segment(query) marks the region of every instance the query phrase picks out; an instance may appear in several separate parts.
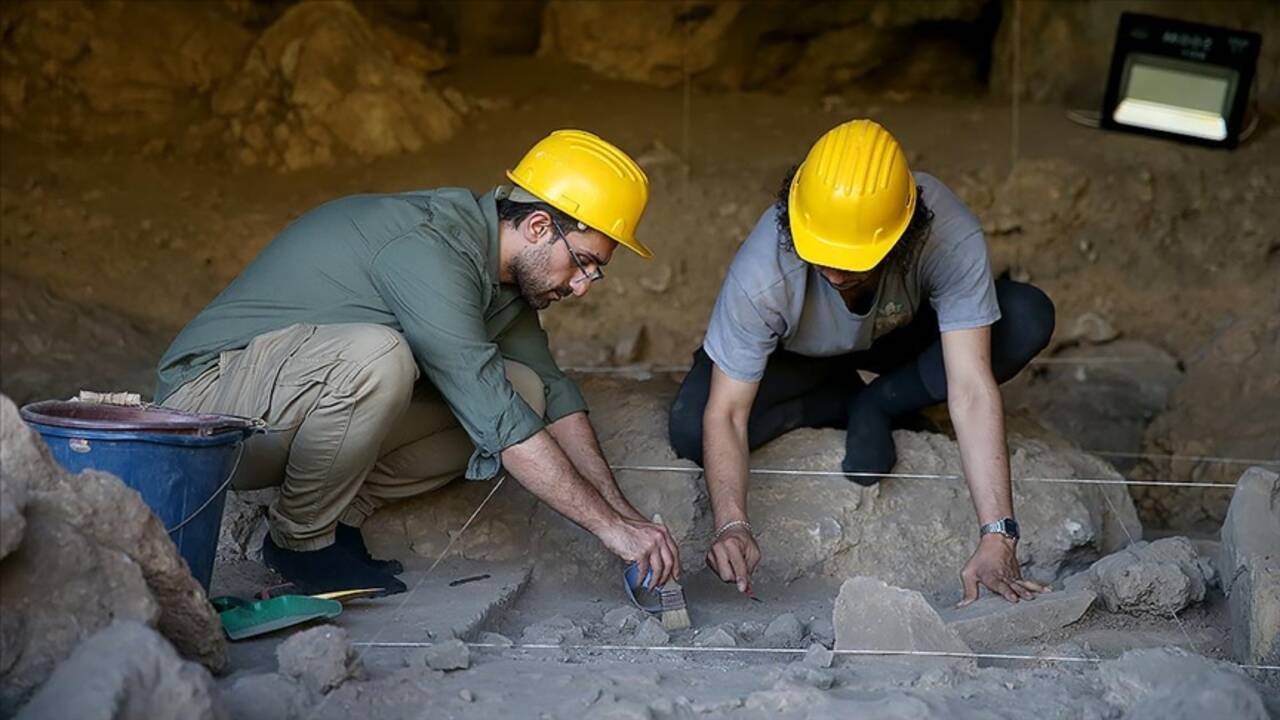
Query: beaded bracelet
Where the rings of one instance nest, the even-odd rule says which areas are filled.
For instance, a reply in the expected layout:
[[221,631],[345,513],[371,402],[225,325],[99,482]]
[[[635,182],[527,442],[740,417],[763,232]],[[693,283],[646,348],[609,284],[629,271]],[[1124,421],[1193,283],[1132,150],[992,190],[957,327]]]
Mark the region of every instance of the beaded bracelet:
[[750,523],[744,520],[735,520],[726,523],[717,530],[714,537],[714,540],[719,540],[721,536],[731,529],[738,527],[745,528],[749,534],[753,534],[753,529]]

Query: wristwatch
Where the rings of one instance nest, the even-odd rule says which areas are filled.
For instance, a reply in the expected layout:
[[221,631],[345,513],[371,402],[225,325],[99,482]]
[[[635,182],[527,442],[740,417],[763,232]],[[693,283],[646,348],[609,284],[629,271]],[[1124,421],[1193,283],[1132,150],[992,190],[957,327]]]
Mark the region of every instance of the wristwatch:
[[994,522],[982,525],[980,529],[980,537],[994,533],[998,533],[1004,535],[1009,538],[1015,540],[1019,539],[1020,535],[1018,523],[1012,517],[1006,517]]

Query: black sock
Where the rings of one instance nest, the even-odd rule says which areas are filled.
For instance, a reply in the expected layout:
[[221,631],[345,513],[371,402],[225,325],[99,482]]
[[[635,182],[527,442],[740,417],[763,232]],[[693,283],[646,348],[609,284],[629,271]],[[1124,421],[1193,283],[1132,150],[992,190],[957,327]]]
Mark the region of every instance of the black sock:
[[404,572],[403,564],[397,560],[378,560],[372,557],[364,541],[361,529],[339,522],[337,526],[335,543],[344,547],[354,555],[362,559],[368,564],[375,568],[394,575],[398,575]]
[[269,534],[264,538],[262,548],[264,564],[298,587],[298,592],[304,594],[316,594],[343,590],[381,588],[383,596],[405,592],[406,587],[404,583],[391,574],[372,567],[337,543],[318,550],[308,551],[297,551],[278,547]]

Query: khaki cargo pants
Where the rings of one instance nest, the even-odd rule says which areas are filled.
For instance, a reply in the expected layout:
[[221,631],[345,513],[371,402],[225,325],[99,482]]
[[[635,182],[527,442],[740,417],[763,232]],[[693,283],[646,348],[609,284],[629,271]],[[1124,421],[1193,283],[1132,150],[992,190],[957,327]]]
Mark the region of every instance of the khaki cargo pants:
[[[299,324],[259,336],[242,350],[223,352],[214,367],[172,392],[163,405],[191,412],[223,413],[265,419],[269,432],[250,438],[232,487],[242,490],[280,485],[279,499],[269,508],[270,533],[277,545],[296,550],[320,549],[332,543],[337,522],[359,527],[369,515],[386,503],[434,490],[462,475],[475,448],[436,389],[426,381],[418,382],[419,371],[404,337],[388,327],[370,324],[312,325]],[[529,367],[507,360],[506,373],[514,388],[538,415],[546,411],[541,379]]]

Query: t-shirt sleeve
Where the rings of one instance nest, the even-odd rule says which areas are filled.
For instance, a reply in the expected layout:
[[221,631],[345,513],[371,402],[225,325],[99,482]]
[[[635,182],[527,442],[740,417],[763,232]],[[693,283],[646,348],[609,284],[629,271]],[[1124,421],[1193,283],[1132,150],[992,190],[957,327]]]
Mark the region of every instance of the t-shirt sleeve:
[[927,255],[922,268],[929,292],[931,304],[937,314],[940,332],[944,332],[988,326],[999,320],[1001,315],[997,300],[984,234],[979,230],[970,233],[940,252]]
[[423,226],[392,241],[377,253],[370,266],[374,286],[397,319],[425,378],[436,387],[476,447],[466,472],[467,479],[486,479],[495,476],[501,468],[500,451],[530,437],[544,427],[544,423],[514,390],[505,374],[505,366],[497,344],[488,339],[484,323],[483,280],[464,257],[446,243],[431,242],[431,229]]
[[772,329],[753,299],[730,272],[722,286],[712,313],[703,345],[705,352],[721,371],[733,379],[743,382],[758,382],[763,376],[769,356],[776,349],[779,339],[778,333]]
[[537,313],[529,307],[516,318],[497,341],[501,352],[505,358],[524,364],[536,373],[544,385],[546,397],[546,421],[552,422],[575,412],[587,410],[587,404],[576,384],[563,373],[556,363],[550,350],[547,336],[539,322]]

